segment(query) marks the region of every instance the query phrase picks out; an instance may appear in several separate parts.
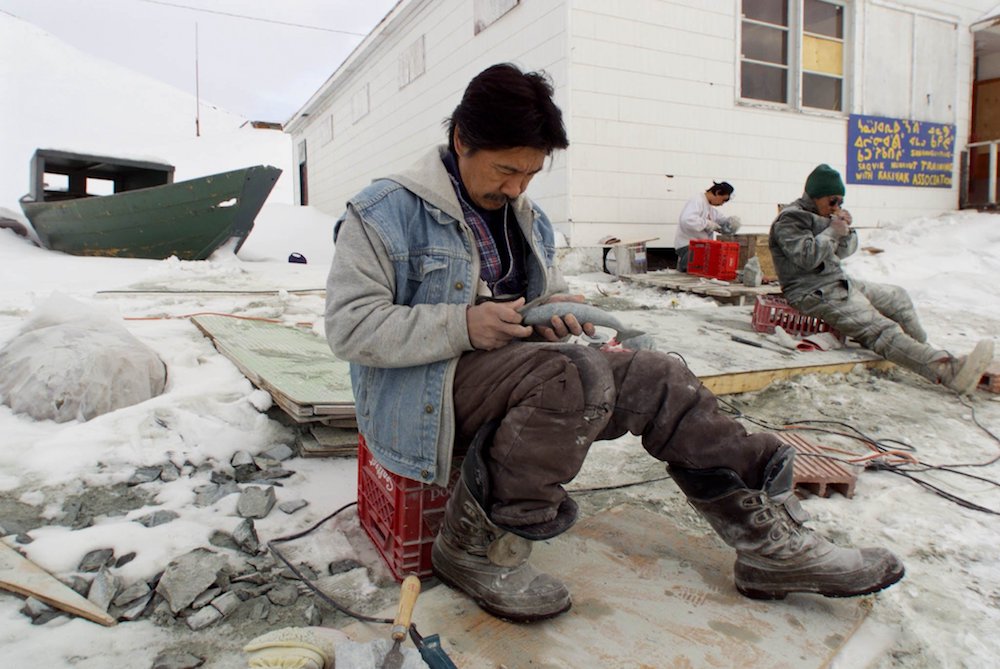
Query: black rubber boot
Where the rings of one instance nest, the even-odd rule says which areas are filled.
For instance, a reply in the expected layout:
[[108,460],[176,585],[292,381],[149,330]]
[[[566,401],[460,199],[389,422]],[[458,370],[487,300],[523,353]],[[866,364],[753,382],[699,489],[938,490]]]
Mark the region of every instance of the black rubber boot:
[[725,468],[696,470],[669,466],[670,473],[693,507],[704,516],[724,541],[738,551],[734,571],[736,588],[742,594],[753,599],[783,599],[787,594],[798,592],[814,593],[830,597],[846,597],[867,594],[881,590],[900,580],[904,574],[904,566],[894,554],[883,548],[850,549],[838,547],[802,524],[810,518],[794,496],[792,478],[794,450],[786,446],[778,450],[765,467],[762,490],[750,490],[735,472]]
[[497,617],[517,622],[530,622],[553,617],[569,609],[571,605],[570,595],[565,585],[555,578],[536,569],[528,563],[532,546],[528,540],[503,530],[492,523],[466,485],[464,469],[462,477],[457,483],[447,505],[443,524],[432,548],[432,564],[435,575],[447,584],[469,595],[483,610]]

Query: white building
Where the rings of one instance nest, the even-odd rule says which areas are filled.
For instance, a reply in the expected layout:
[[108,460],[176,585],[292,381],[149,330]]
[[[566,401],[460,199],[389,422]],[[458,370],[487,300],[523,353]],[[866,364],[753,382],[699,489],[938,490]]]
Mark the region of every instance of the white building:
[[[806,176],[817,163],[829,163],[846,175],[848,204],[858,225],[953,210],[965,201],[969,181],[973,203],[996,202],[996,142],[973,146],[972,177],[966,180],[970,142],[1000,139],[1000,8],[995,0],[401,0],[287,124],[299,170],[295,176],[298,201],[339,216],[347,199],[373,179],[404,168],[429,147],[446,141],[444,123],[471,78],[490,64],[509,61],[525,69],[546,71],[552,77],[572,145],[532,182],[529,192],[574,246],[591,245],[608,234],[627,239],[658,237],[650,246],[672,247],[675,220],[685,201],[717,180],[731,181],[737,192],[724,212],[742,217],[745,231],[766,232],[778,205],[799,197]],[[899,141],[936,150],[900,156]],[[873,130],[871,137],[848,136],[853,127]],[[880,175],[896,185],[871,185]]]

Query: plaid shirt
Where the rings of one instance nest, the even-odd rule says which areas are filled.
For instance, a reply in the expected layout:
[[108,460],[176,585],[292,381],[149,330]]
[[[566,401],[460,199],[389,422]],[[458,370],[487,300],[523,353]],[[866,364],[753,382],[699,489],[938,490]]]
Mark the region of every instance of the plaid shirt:
[[[464,198],[458,168],[453,153],[448,153],[444,162],[463,212],[466,222],[472,230],[476,239],[481,262],[480,277],[488,286],[494,297],[521,296],[527,287],[521,260],[513,250],[522,246],[511,239],[511,230],[507,220],[509,204],[504,204],[504,218],[503,222],[504,246],[502,250],[498,245],[483,214]],[[501,251],[510,259],[508,272],[504,275]],[[514,235],[518,233],[515,227]]]

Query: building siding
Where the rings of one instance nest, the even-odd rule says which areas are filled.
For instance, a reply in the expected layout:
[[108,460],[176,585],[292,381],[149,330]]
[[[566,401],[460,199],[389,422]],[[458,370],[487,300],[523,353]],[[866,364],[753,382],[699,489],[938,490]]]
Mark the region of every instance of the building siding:
[[[851,112],[956,124],[954,186],[949,189],[848,185],[848,204],[860,226],[952,210],[958,206],[960,159],[969,132],[973,42],[968,27],[992,7],[992,1],[855,0],[846,4],[845,112],[797,111],[739,100],[740,0],[575,0],[523,1],[476,36],[473,31],[473,0],[413,0],[399,4],[387,24],[391,37],[369,44],[347,68],[341,67],[306,118],[294,117],[289,127],[295,141],[305,137],[309,148],[310,204],[338,216],[346,199],[373,179],[404,167],[425,149],[445,140],[442,122],[457,103],[470,77],[492,63],[512,61],[527,69],[543,69],[554,78],[557,104],[561,105],[572,145],[532,182],[530,192],[573,245],[590,245],[610,233],[621,238],[659,238],[652,246],[672,247],[675,222],[685,200],[719,180],[731,181],[737,192],[724,211],[742,217],[745,231],[766,231],[779,205],[799,197],[806,175],[821,161],[845,171],[847,118]],[[425,72],[402,88],[398,87],[399,57],[423,35]],[[369,114],[356,121],[350,117],[352,96],[364,85],[369,86]],[[913,60],[933,42],[936,57]],[[333,114],[333,140],[323,117]],[[938,46],[949,33],[954,38],[943,50]]]

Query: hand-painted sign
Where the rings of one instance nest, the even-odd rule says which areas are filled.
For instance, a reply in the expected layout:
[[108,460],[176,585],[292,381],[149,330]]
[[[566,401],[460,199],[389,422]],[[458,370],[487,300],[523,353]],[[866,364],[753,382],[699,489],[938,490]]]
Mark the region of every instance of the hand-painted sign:
[[953,160],[955,137],[955,125],[851,114],[849,119],[847,149],[847,183],[855,184],[950,188],[953,184]]

